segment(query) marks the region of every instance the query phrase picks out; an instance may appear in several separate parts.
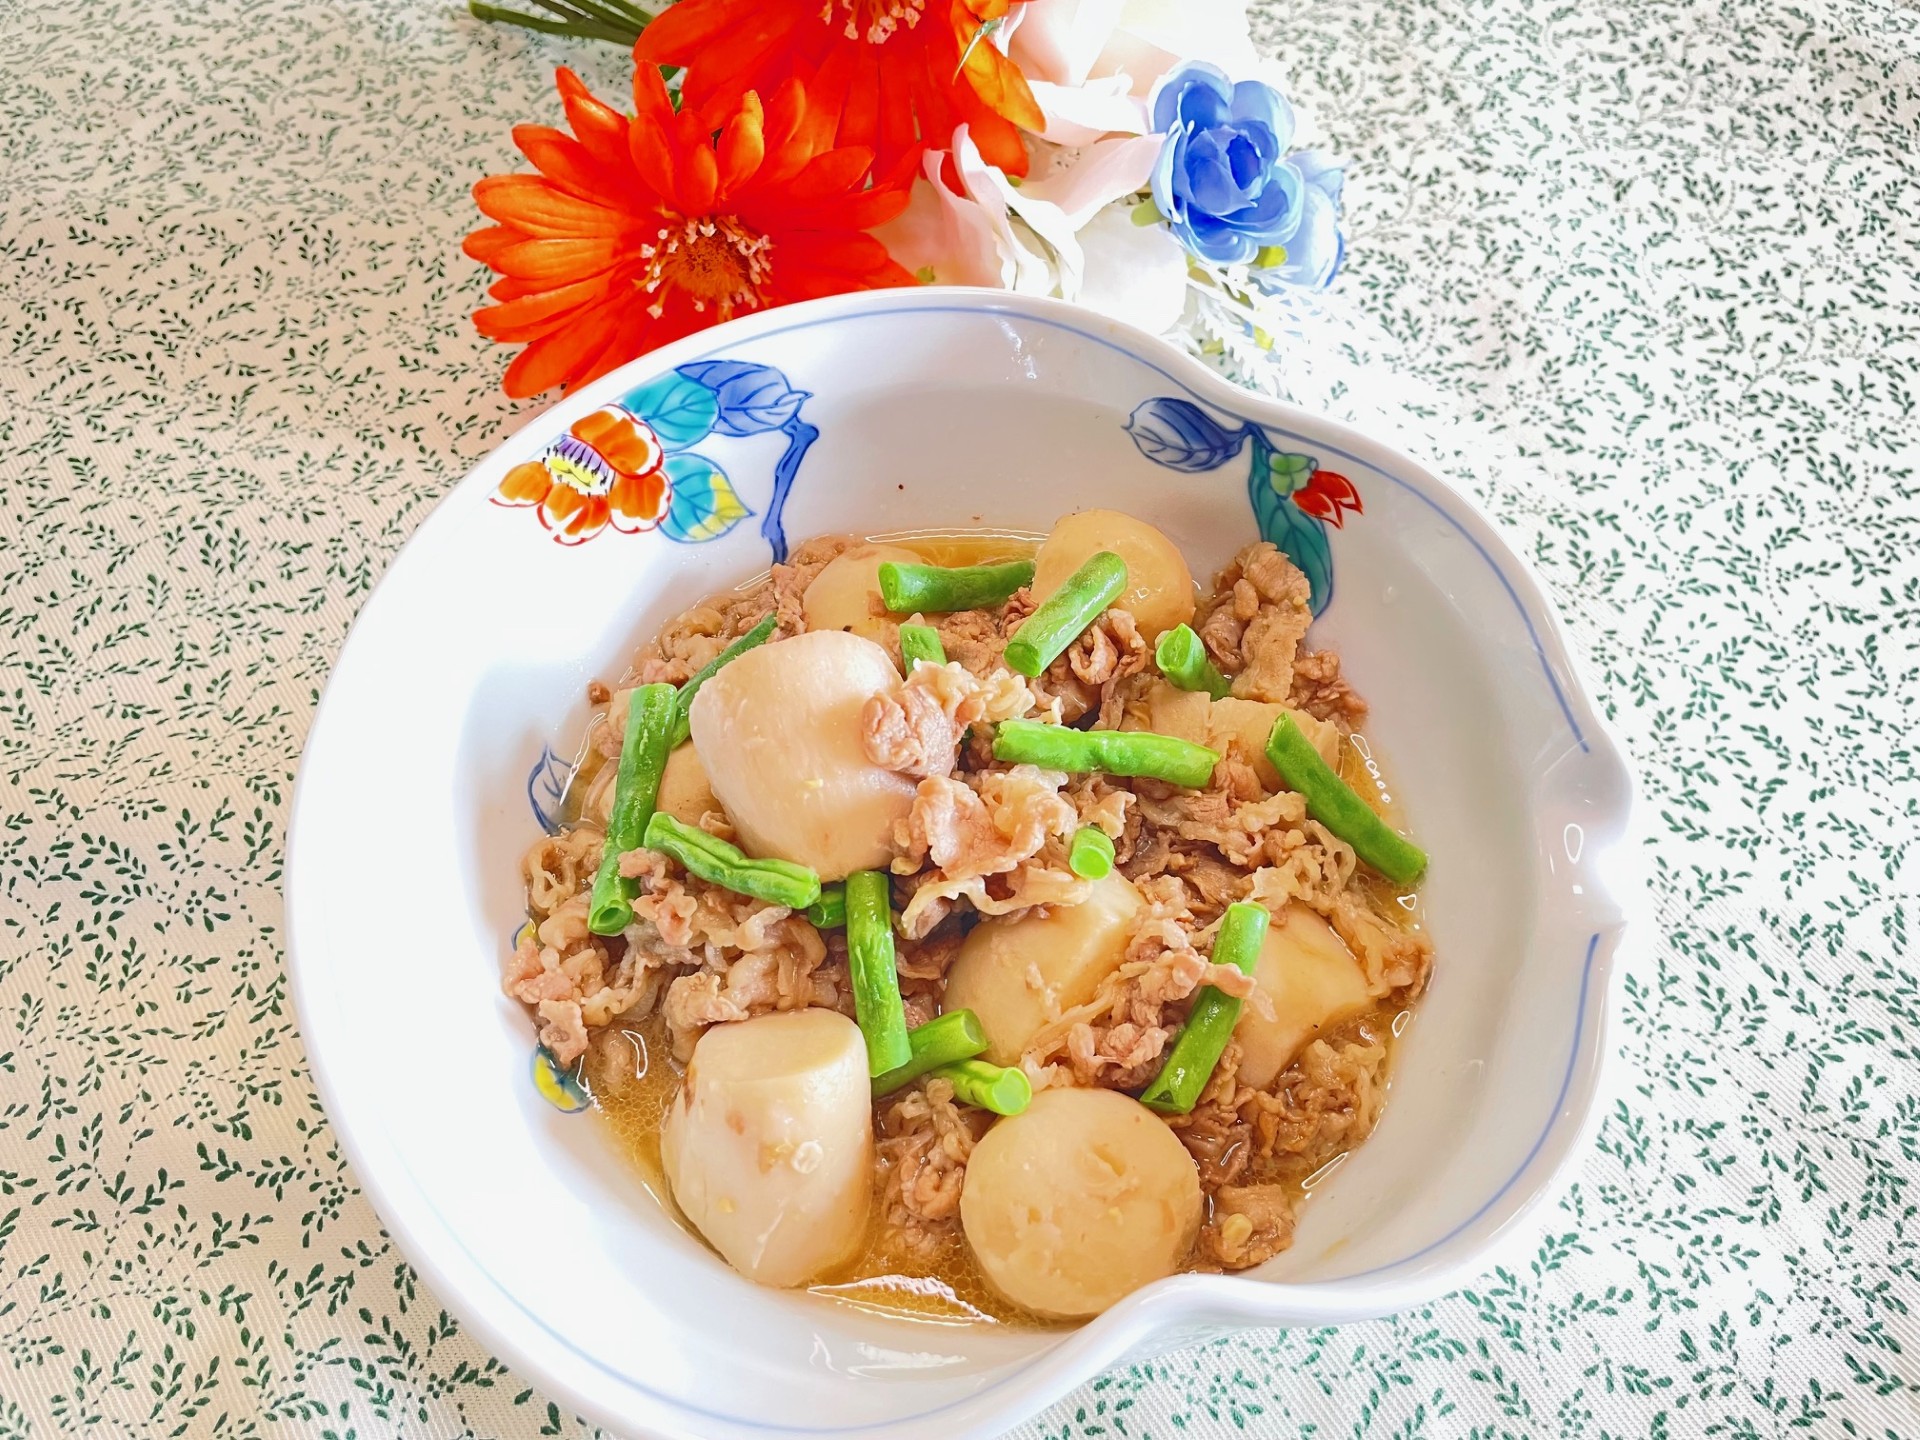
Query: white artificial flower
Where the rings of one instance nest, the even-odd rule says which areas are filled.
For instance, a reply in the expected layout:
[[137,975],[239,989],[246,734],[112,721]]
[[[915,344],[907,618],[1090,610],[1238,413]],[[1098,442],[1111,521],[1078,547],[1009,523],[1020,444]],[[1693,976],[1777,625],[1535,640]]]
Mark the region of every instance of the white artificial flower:
[[1165,334],[1179,326],[1188,295],[1188,257],[1184,247],[1165,224],[1139,225],[1133,220],[1133,202],[1124,200],[1101,209],[1077,234],[1084,256],[1084,278],[1078,300],[1083,305],[1152,333]]
[[[935,283],[980,285],[1080,301],[1089,285],[1101,294],[1126,292],[1129,281],[1102,273],[1091,275],[1079,232],[1117,200],[1130,212],[1132,198],[1145,187],[1160,145],[1157,137],[1115,136],[1071,152],[1039,141],[1030,142],[1031,175],[1019,185],[983,159],[964,125],[953,134],[952,159],[965,193],[957,194],[940,179],[942,156],[929,154],[903,214],[874,232],[898,262]],[[1096,257],[1101,263],[1137,268],[1147,249],[1137,241],[1128,245],[1103,244]]]
[[1025,75],[1048,124],[1042,137],[1058,144],[1083,145],[1103,134],[1146,132],[1145,100],[1160,77],[1180,63],[1195,59],[1208,61],[1239,78],[1254,74],[1262,65],[1250,39],[1245,0],[1031,0],[1011,13],[1006,49]]

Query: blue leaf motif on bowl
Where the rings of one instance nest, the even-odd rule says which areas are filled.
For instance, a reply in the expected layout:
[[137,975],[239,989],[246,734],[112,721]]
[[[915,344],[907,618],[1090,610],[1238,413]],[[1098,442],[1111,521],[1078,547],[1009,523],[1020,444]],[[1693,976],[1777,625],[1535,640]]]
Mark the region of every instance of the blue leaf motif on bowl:
[[527,776],[526,792],[535,820],[548,835],[559,833],[562,828],[563,801],[572,775],[572,763],[543,744],[540,755]]
[[1260,536],[1285,553],[1309,580],[1313,616],[1319,616],[1332,601],[1333,563],[1329,529],[1343,527],[1347,515],[1365,512],[1357,487],[1347,477],[1322,468],[1314,457],[1278,449],[1263,429],[1249,420],[1221,422],[1192,401],[1164,395],[1142,402],[1131,414],[1125,428],[1142,454],[1157,464],[1191,475],[1216,470],[1237,458],[1245,448],[1251,451],[1247,491]]
[[1140,451],[1158,464],[1192,474],[1216,469],[1238,454],[1245,441],[1245,431],[1226,429],[1191,402],[1173,397],[1159,397],[1144,402],[1132,412],[1126,427]]

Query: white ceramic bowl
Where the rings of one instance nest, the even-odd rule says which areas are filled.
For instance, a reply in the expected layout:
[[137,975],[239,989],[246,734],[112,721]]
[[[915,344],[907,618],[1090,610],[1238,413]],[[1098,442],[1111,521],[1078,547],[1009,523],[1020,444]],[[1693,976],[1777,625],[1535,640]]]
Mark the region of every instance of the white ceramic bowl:
[[[1388,1313],[1462,1284],[1543,1195],[1582,1138],[1600,1078],[1608,974],[1624,923],[1607,871],[1626,824],[1631,784],[1619,751],[1579,686],[1540,587],[1467,498],[1378,440],[1233,388],[1156,340],[1067,306],[995,293],[933,290],[840,297],[740,320],[646,356],[547,411],[476,468],[418,530],[367,603],[334,669],[303,756],[289,840],[287,910],[295,995],[316,1082],[361,1186],[432,1290],[486,1342],[566,1406],[620,1431],[679,1437],[994,1435],[1100,1369],[1247,1324],[1319,1325]],[[1043,532],[1063,512],[1099,504],[1157,523],[1206,572],[1265,527],[1334,595],[1312,638],[1340,649],[1432,865],[1426,896],[1439,967],[1401,1048],[1385,1121],[1307,1207],[1294,1248],[1248,1275],[1174,1277],[1135,1294],[1084,1328],[1044,1333],[901,1321],[747,1283],[660,1212],[591,1117],[557,1110],[529,1081],[532,1027],[497,981],[522,905],[517,866],[587,719],[586,681],[618,673],[633,644],[696,597],[765,568],[773,536],[987,525]],[[582,543],[558,543],[550,526],[580,507],[497,504],[501,484],[527,500],[556,474],[610,490],[626,511]],[[1346,478],[1364,507],[1333,528],[1311,514],[1341,494]],[[660,449],[674,508],[652,525]]]

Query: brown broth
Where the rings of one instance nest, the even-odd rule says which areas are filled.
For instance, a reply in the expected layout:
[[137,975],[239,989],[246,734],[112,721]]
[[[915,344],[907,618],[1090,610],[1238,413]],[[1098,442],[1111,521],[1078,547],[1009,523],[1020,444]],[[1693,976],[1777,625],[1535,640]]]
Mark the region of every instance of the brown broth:
[[[1008,1301],[991,1287],[959,1233],[934,1257],[907,1259],[898,1253],[876,1196],[863,1249],[839,1270],[808,1287],[809,1292],[865,1311],[933,1323],[985,1323],[1032,1327],[1060,1325]],[[672,1200],[661,1160],[659,1130],[682,1079],[663,1020],[658,1015],[596,1031],[580,1071],[598,1114],[645,1189],[689,1233],[699,1236]],[[999,532],[918,532],[868,537],[910,549],[932,563],[952,565],[984,564],[1032,557],[1038,538]],[[1385,779],[1379,756],[1363,735],[1355,733],[1342,746],[1339,775],[1393,825],[1402,825],[1401,809]],[[1386,1085],[1389,1091],[1397,1040],[1412,1012],[1384,1005],[1321,1037],[1337,1041],[1368,1031],[1387,1045]],[[1420,929],[1423,918],[1417,895],[1367,872],[1363,878],[1376,909],[1408,929]],[[579,805],[605,761],[593,744],[593,727],[605,721],[597,714],[588,729],[564,806],[568,824],[577,818]],[[1318,1182],[1340,1168],[1345,1152],[1288,1183],[1300,1204],[1305,1202]]]

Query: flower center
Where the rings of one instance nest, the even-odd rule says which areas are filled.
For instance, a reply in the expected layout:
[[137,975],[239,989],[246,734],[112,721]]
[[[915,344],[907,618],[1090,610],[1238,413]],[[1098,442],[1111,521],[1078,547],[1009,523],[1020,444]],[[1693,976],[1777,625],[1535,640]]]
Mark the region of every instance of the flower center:
[[927,0],[824,0],[820,18],[830,26],[840,23],[844,38],[882,44],[903,25],[910,29],[918,25]]
[[696,312],[704,312],[711,304],[721,319],[731,318],[736,309],[754,309],[761,301],[760,289],[770,273],[771,239],[746,228],[733,216],[686,218],[677,230],[665,226],[657,232],[656,243],[640,249],[649,266],[640,282],[642,290],[655,297],[648,310],[657,319],[664,310],[663,286],[687,293]]

